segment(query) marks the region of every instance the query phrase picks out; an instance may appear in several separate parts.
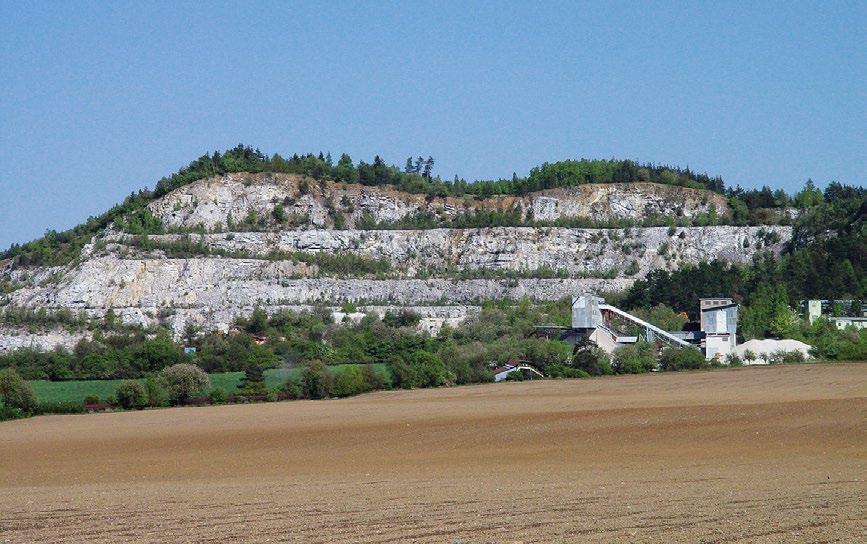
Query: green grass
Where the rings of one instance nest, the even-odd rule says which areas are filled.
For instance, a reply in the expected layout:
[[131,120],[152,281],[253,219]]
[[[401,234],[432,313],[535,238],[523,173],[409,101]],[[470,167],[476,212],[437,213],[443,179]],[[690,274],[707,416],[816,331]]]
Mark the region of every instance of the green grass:
[[[123,380],[81,380],[59,381],[34,380],[29,382],[32,386],[39,402],[82,402],[86,396],[95,395],[101,400],[113,397],[117,387]],[[238,385],[244,376],[244,372],[209,373],[212,389],[221,388],[231,395],[238,390]],[[264,374],[267,387],[271,389],[279,389],[290,376],[296,376],[301,373],[299,368],[279,368],[266,370]],[[384,364],[375,364],[376,371],[388,379],[388,372]],[[343,368],[351,365],[334,365],[329,367],[334,372],[339,374]]]
[[28,381],[33,388],[39,402],[82,402],[87,395],[95,395],[101,400],[114,395],[117,385],[123,380],[81,380],[54,382],[43,380]]

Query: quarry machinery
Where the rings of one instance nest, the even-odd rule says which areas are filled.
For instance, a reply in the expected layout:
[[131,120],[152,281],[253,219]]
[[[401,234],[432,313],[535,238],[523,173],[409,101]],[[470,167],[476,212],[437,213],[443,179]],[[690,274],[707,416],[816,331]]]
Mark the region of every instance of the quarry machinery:
[[[635,343],[642,339],[658,346],[685,347],[702,351],[708,359],[724,355],[734,347],[738,306],[729,299],[701,299],[701,331],[666,331],[638,317],[606,303],[603,298],[588,294],[582,294],[572,299],[571,312],[571,327],[555,327],[545,326],[537,327],[537,334],[550,338],[556,337],[575,345],[588,341],[592,342],[608,353],[615,351],[618,347]],[[639,335],[624,335],[618,333],[615,323],[623,323],[639,331]]]

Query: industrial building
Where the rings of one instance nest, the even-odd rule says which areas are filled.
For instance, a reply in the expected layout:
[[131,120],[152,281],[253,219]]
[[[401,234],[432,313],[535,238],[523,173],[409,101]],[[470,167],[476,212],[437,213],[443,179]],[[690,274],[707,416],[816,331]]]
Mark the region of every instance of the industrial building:
[[854,327],[860,329],[867,328],[867,317],[832,317],[828,319],[838,329],[845,329],[848,327]]
[[[571,327],[537,327],[538,333],[548,337],[556,337],[574,344],[585,341],[591,341],[609,354],[621,346],[637,343],[640,338],[660,346],[689,347],[701,350],[707,359],[722,359],[732,351],[736,344],[738,305],[728,298],[700,298],[700,331],[665,331],[629,313],[607,304],[602,298],[589,294],[573,297]],[[626,335],[618,332],[619,323],[640,333]]]
[[[843,300],[823,300],[813,299],[811,300],[802,300],[799,304],[799,309],[802,316],[806,316],[811,325],[821,316],[826,316],[830,321],[834,322],[838,328],[845,328],[849,325],[853,325],[859,328],[867,327],[864,320],[867,316],[867,305],[863,301]],[[834,313],[843,313],[844,311],[851,316],[833,316]]]

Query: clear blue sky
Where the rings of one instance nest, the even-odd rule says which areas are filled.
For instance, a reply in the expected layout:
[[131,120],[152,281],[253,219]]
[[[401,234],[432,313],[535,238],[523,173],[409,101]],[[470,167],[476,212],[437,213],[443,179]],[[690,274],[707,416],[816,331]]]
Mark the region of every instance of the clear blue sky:
[[437,175],[473,179],[526,174],[534,164],[566,158],[627,158],[674,164],[722,175],[727,184],[751,187],[767,184],[793,191],[810,176],[822,185],[831,180],[864,185],[867,172],[867,2],[691,2],[687,5],[607,2],[436,3],[228,3],[220,5],[174,2],[9,2],[0,2],[0,248],[39,236],[46,228],[65,229],[109,207],[137,188],[148,186],[205,152],[247,142],[267,152],[347,151],[357,160],[378,154],[399,165],[410,155],[435,156]]

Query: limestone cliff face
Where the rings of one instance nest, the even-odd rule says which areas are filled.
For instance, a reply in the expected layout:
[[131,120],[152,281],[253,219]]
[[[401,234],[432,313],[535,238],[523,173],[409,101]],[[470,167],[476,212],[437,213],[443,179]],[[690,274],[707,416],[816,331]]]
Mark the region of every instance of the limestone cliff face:
[[421,212],[429,214],[446,221],[475,210],[519,211],[524,219],[532,218],[539,221],[552,221],[562,218],[581,217],[594,220],[629,219],[640,220],[650,216],[691,217],[708,212],[714,207],[720,216],[728,212],[727,202],[723,196],[707,191],[649,183],[583,185],[538,192],[522,197],[498,196],[480,200],[469,197],[434,197],[400,192],[388,187],[371,187],[312,180],[300,176],[280,174],[250,174],[242,173],[201,180],[176,190],[150,205],[151,211],[167,225],[192,228],[201,225],[210,230],[242,222],[253,212],[260,218],[270,218],[276,205],[281,206],[287,214],[302,224],[316,228],[331,227],[337,214],[343,216],[347,228],[356,228],[365,212],[377,222],[394,222]]
[[[718,259],[734,262],[749,262],[758,250],[779,251],[791,235],[791,227],[717,227],[602,229],[507,227],[472,229],[386,230],[298,230],[268,233],[252,232],[192,235],[191,239],[216,252],[227,254],[248,254],[254,257],[267,258],[277,252],[352,254],[390,261],[398,277],[454,275],[458,271],[490,271],[531,275],[535,271],[544,270],[562,275],[586,277],[642,277],[652,269],[675,269],[683,265]],[[280,270],[286,277],[316,274],[315,268],[300,264],[294,267],[284,264]],[[150,236],[152,242],[169,244],[186,237],[179,235]],[[122,248],[129,236],[113,236],[108,238]],[[148,254],[152,258],[159,251]]]
[[[0,298],[0,306],[11,304],[33,308],[66,309],[101,317],[110,309],[127,323],[166,324],[180,332],[188,322],[214,330],[227,330],[236,316],[248,314],[256,305],[272,311],[326,305],[336,311],[347,301],[380,313],[395,307],[411,308],[424,316],[422,326],[433,331],[444,322],[452,324],[478,310],[478,302],[487,299],[557,299],[586,291],[599,293],[623,290],[653,269],[669,269],[715,259],[742,262],[750,259],[758,249],[779,252],[792,235],[790,227],[716,227],[603,229],[509,227],[476,229],[359,230],[362,214],[379,222],[397,221],[420,211],[448,219],[475,209],[520,210],[522,216],[544,221],[567,217],[586,217],[598,220],[647,217],[653,215],[688,216],[715,210],[725,214],[725,200],[713,193],[649,184],[586,186],[548,191],[520,197],[497,197],[484,200],[424,197],[388,189],[314,182],[296,176],[235,174],[185,186],[150,204],[151,211],[167,225],[177,228],[204,226],[212,234],[150,236],[151,249],[144,250],[130,236],[109,229],[86,247],[80,259],[65,267],[21,269],[0,262],[0,277],[24,286]],[[300,253],[352,254],[391,262],[391,271],[373,276],[350,274],[337,277],[297,258]],[[84,333],[0,329],[0,352],[25,345],[70,345]],[[285,223],[261,222],[262,232],[248,232],[249,224],[230,233],[226,230],[251,215],[271,218],[278,203],[293,220]],[[174,258],[164,250],[188,235],[201,253]],[[336,216],[343,215],[346,231],[332,228]]]

